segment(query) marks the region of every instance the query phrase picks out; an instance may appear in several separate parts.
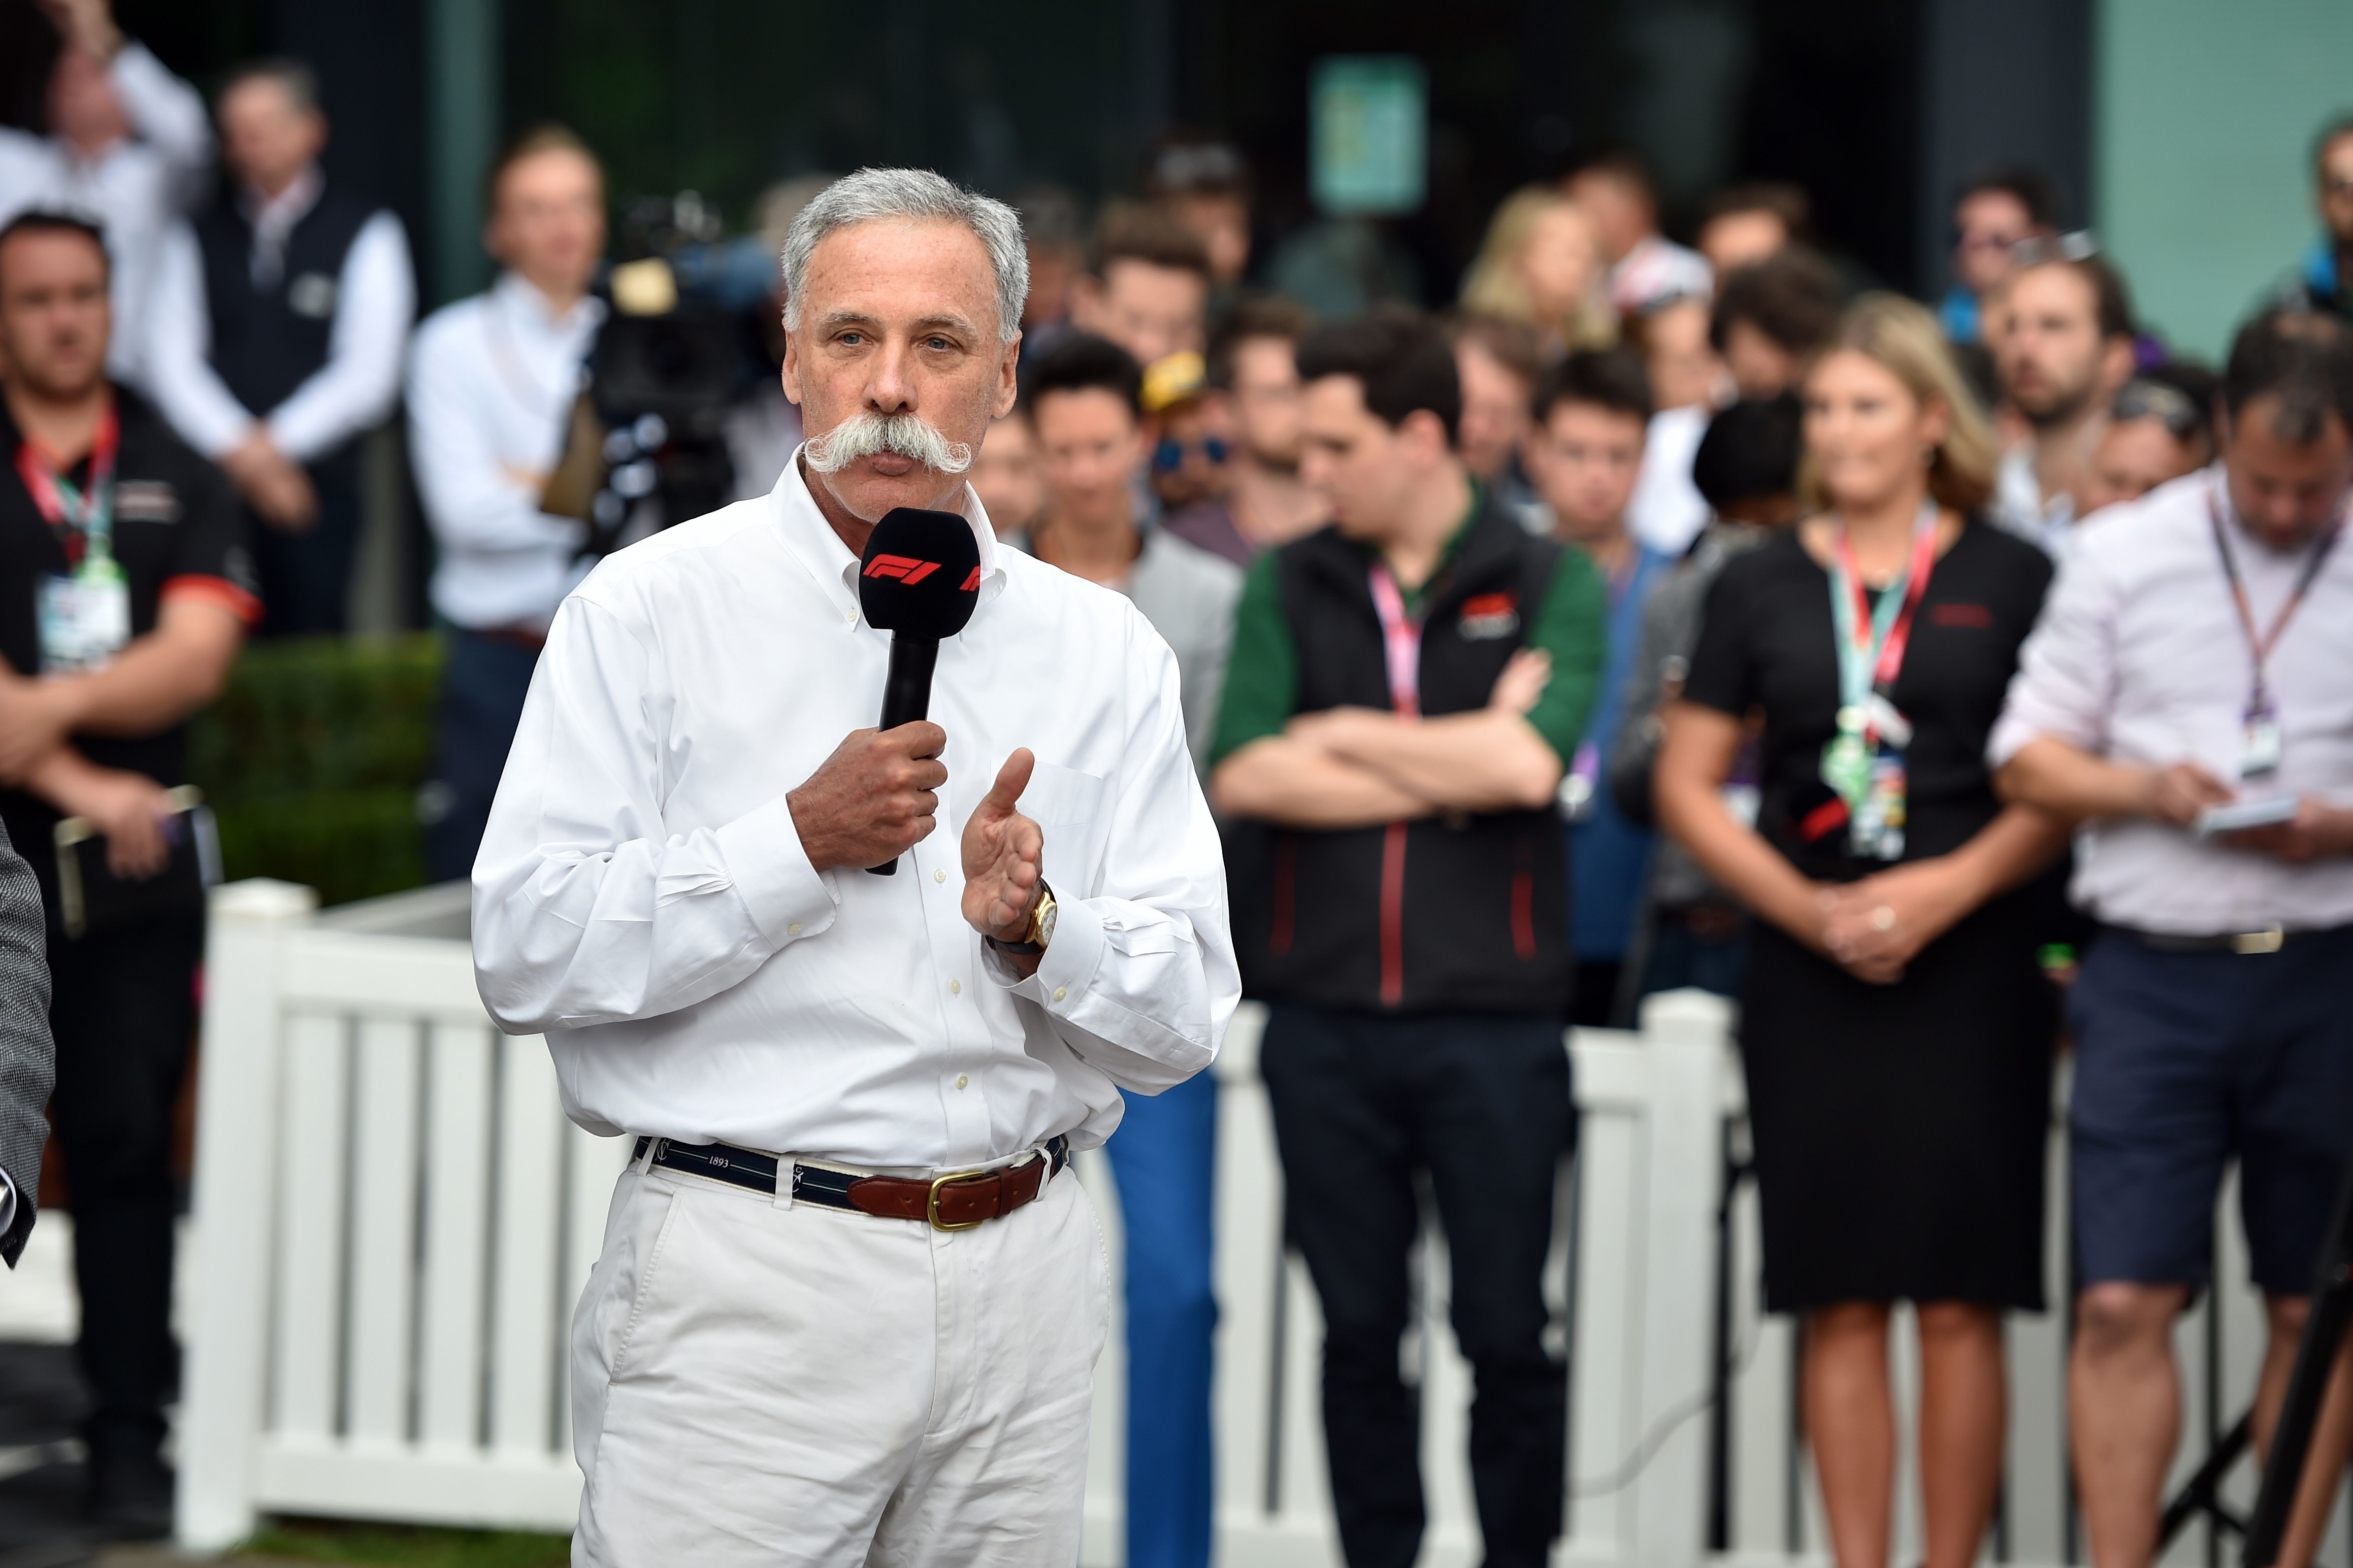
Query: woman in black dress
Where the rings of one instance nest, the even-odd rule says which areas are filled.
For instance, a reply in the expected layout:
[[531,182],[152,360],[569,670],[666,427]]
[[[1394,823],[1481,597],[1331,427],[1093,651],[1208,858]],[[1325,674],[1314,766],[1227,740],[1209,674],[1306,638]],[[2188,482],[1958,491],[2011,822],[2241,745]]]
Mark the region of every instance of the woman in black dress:
[[[1921,1459],[1929,1568],[1968,1568],[1998,1492],[2005,1405],[2000,1312],[2041,1309],[2044,1164],[2055,1008],[2038,961],[2030,880],[2059,854],[2065,833],[2052,818],[1997,801],[1984,762],[1986,741],[2052,573],[2037,548],[1971,517],[1991,491],[1993,440],[1926,310],[1883,294],[1858,301],[1805,376],[1802,491],[1817,515],[1725,568],[1706,599],[1700,638],[1656,768],[1660,821],[1757,914],[1740,1028],[1763,1212],[1767,1305],[1803,1315],[1802,1401],[1839,1568],[1886,1568],[1896,1448],[1888,1366],[1890,1305],[1914,1302],[1922,1342]],[[1753,830],[1726,809],[1721,793],[1751,714],[1762,711],[1762,805]]]

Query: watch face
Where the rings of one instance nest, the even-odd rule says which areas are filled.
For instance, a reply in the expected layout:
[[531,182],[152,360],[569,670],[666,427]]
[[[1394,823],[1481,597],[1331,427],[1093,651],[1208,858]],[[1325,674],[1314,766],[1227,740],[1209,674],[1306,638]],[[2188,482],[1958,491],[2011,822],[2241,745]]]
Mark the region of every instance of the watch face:
[[1059,910],[1056,903],[1047,902],[1039,912],[1036,923],[1037,927],[1036,940],[1040,946],[1050,943],[1054,933]]

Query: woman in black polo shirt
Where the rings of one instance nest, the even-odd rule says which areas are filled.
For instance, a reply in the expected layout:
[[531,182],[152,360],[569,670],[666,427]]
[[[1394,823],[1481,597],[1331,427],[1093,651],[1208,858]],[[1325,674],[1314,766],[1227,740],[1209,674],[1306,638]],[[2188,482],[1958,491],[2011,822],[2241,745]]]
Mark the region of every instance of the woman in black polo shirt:
[[[1993,439],[1926,310],[1885,294],[1856,303],[1806,376],[1803,489],[1818,514],[1727,567],[1708,595],[1698,645],[1656,769],[1659,817],[1704,867],[1757,913],[1741,1031],[1763,1211],[1767,1310],[1804,1314],[1803,1406],[1839,1563],[1887,1561],[1895,1449],[1886,1338],[1893,1302],[1915,1303],[1922,1346],[1921,1478],[1930,1568],[1963,1568],[1974,1558],[1998,1489],[2004,1420],[2000,1311],[2041,1309],[2044,1164],[2055,1006],[2037,963],[2029,881],[2064,843],[2052,819],[1996,799],[1984,761],[1988,735],[2052,574],[2039,550],[1972,517],[1991,491]],[[1754,829],[1727,810],[1720,793],[1752,715],[1761,712],[1762,808]]]

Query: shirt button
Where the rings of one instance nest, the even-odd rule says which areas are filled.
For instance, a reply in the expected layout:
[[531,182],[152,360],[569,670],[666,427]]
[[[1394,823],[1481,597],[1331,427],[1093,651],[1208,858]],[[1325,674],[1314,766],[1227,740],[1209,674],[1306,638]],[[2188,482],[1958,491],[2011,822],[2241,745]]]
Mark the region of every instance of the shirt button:
[[944,883],[946,877],[944,868],[934,869],[934,883]]
[[1067,996],[1067,987],[1057,987],[1053,994],[1053,1000],[1058,1003],[1064,1001]]
[[797,936],[802,932],[803,927],[800,922],[791,922],[787,928],[788,935]]
[[969,1080],[967,1076],[960,1074],[955,1080],[955,1087],[960,1090],[967,1089]]
[[949,983],[949,989],[952,995],[960,994],[961,991],[960,980],[952,979]]

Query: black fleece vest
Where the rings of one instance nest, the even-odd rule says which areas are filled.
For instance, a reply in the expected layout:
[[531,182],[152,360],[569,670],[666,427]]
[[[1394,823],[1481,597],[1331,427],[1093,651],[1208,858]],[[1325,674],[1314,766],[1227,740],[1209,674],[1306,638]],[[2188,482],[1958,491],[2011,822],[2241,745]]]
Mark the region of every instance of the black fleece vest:
[[252,226],[231,195],[226,194],[195,220],[203,262],[210,327],[210,363],[229,390],[258,418],[269,415],[327,362],[345,257],[375,207],[345,196],[331,184],[289,233],[280,279],[269,288],[256,288],[251,277]]
[[[1306,831],[1239,823],[1229,835],[1233,929],[1248,994],[1266,999],[1388,1013],[1472,1012],[1556,1017],[1567,1011],[1570,984],[1566,832],[1550,806],[1337,831]],[[1482,708],[1511,655],[1525,644],[1552,581],[1561,548],[1532,535],[1490,500],[1473,519],[1453,558],[1429,584],[1422,604],[1419,710],[1430,718]],[[1390,710],[1392,700],[1366,551],[1330,528],[1282,548],[1275,571],[1299,665],[1298,712],[1350,705]]]

